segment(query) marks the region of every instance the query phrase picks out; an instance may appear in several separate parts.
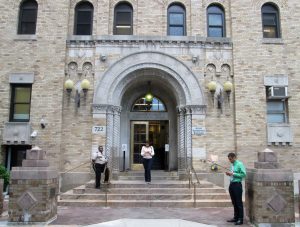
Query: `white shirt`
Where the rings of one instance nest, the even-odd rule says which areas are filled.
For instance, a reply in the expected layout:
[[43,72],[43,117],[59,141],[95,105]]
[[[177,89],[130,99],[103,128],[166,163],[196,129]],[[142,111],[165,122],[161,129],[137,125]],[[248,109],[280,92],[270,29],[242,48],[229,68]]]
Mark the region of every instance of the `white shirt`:
[[105,164],[107,161],[106,157],[101,153],[101,152],[97,151],[93,153],[92,156],[92,160],[95,160],[95,163],[101,164]]
[[152,157],[153,155],[154,157],[154,150],[153,146],[148,146],[150,147],[143,146],[141,150],[141,156],[143,156],[143,158],[147,159],[151,159]]

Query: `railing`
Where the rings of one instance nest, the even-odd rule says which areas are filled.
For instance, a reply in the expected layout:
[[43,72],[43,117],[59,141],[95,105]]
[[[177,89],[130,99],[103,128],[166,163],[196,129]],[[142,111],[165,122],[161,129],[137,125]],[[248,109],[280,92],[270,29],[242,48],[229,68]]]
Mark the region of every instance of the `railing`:
[[60,188],[61,190],[62,176],[62,175],[78,168],[86,164],[90,163],[90,161],[86,161],[88,162],[81,163],[81,164],[70,169],[66,171],[60,173],[59,178],[59,191],[58,195],[62,194],[61,193]]
[[[188,172],[189,176],[189,189],[191,189],[191,183],[193,186],[193,190],[194,188],[193,192],[194,204],[194,208],[196,208],[196,201],[197,193],[196,186],[199,185],[200,185],[200,181],[196,172],[194,168],[192,167],[191,167]],[[195,176],[196,180],[196,182],[193,181],[193,175]]]

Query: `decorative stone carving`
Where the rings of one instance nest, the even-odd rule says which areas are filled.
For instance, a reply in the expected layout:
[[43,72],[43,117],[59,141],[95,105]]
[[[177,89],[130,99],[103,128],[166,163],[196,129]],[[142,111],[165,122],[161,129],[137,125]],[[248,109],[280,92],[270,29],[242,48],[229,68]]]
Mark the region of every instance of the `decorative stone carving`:
[[85,62],[82,67],[83,75],[86,76],[87,76],[92,73],[92,64],[89,62]]
[[231,74],[230,66],[226,64],[223,64],[221,67],[221,75],[223,78],[228,80],[230,78]]
[[209,79],[213,79],[216,75],[216,68],[214,64],[208,64],[206,68],[206,75]]
[[280,212],[286,207],[287,203],[285,199],[279,194],[277,192],[268,200],[267,204],[269,208],[270,207],[273,211],[274,210],[275,213],[279,213]]
[[31,132],[31,127],[29,123],[27,122],[6,122],[4,126],[3,137],[3,143],[1,144],[31,144],[31,136],[30,138]]
[[18,200],[17,203],[21,209],[26,210],[28,210],[32,208],[33,206],[37,204],[37,199],[28,191],[27,191],[23,193]]
[[271,123],[267,125],[267,129],[268,145],[273,145],[271,144],[280,145],[291,145],[293,142],[293,136],[291,128],[289,124],[271,124]]

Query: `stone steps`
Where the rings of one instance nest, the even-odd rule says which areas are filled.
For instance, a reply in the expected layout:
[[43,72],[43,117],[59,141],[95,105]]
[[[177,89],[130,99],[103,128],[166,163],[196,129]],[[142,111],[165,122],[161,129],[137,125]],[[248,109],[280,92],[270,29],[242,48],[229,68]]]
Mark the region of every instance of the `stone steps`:
[[128,172],[122,173],[120,179],[116,181],[112,181],[108,184],[101,184],[101,190],[94,188],[94,180],[90,181],[83,185],[60,195],[58,204],[62,206],[88,206],[95,207],[99,206],[120,207],[175,207],[179,208],[198,207],[226,207],[231,206],[230,198],[225,189],[217,186],[212,183],[205,181],[200,181],[200,184],[196,184],[196,203],[194,203],[194,188],[192,184],[190,189],[188,181],[179,181],[177,174],[173,172],[153,171],[151,184],[144,183],[144,179],[143,172],[130,171]]
[[[106,203],[105,201],[99,200],[59,200],[58,203],[59,206],[72,206],[77,207],[75,206],[86,207],[97,207],[101,206],[114,207],[158,207],[187,208],[194,207],[194,201],[192,200],[182,200],[178,201],[170,200],[129,200],[130,201],[122,200],[110,200]],[[229,200],[197,200],[195,207],[228,207],[232,206],[231,201]]]
[[[136,194],[140,194],[144,192],[145,192],[145,188],[122,188],[122,191],[118,188],[110,188],[109,191],[113,194],[131,194],[129,193]],[[194,189],[184,188],[155,188],[155,193],[159,193],[163,194],[170,193],[180,193],[178,194],[190,193]],[[81,186],[73,189],[73,194],[81,194],[85,193],[90,194],[101,194],[106,193],[101,190],[100,190],[93,188],[86,188]],[[218,187],[213,187],[211,188],[196,188],[197,195],[199,193],[225,193],[225,192],[224,188]]]
[[[193,199],[193,195],[192,193],[186,194],[178,194],[180,193],[174,194],[151,193],[137,194],[132,193],[130,194],[113,194],[109,192],[107,195],[105,193],[99,194],[81,194],[65,193],[59,197],[63,200],[69,200],[67,199],[73,200],[77,199],[90,200],[95,200],[93,199],[101,200],[105,200],[106,198],[109,200],[189,200]],[[225,193],[203,193],[199,194],[196,194],[196,198],[200,200],[211,199],[228,199],[228,195]]]

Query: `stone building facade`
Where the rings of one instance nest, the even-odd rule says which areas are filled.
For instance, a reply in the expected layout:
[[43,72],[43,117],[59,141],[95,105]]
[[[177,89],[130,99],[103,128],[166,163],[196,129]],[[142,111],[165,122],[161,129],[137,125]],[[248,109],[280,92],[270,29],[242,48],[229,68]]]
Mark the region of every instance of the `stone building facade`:
[[[119,1],[115,0],[23,1],[7,1],[1,3],[0,31],[1,37],[0,50],[0,106],[1,152],[2,162],[9,167],[18,165],[23,158],[24,151],[35,144],[45,150],[51,165],[59,170],[66,185],[82,184],[90,178],[90,153],[100,145],[105,145],[105,153],[109,156],[113,177],[117,178],[121,169],[139,169],[138,149],[145,138],[153,140],[159,159],[156,164],[157,169],[176,170],[183,179],[186,171],[193,166],[197,171],[210,172],[210,166],[202,160],[217,154],[220,164],[227,164],[227,152],[236,152],[241,160],[251,168],[256,158],[256,153],[269,146],[273,150],[278,152],[280,162],[285,166],[293,165],[295,173],[300,170],[300,165],[298,161],[300,137],[298,128],[300,123],[299,105],[300,39],[300,3],[295,0],[247,0],[241,1],[219,0],[157,0],[153,1],[137,0]],[[24,86],[30,90],[29,101],[24,103],[15,100],[18,86]],[[157,103],[139,103],[147,92],[152,92]],[[68,93],[63,86],[68,79],[74,82],[73,90]],[[35,23],[21,15],[37,11]],[[85,78],[91,83],[86,94],[80,85]],[[209,91],[206,85],[215,81],[215,92]],[[229,81],[233,86],[230,92],[226,92],[224,83]],[[34,27],[33,31],[26,32],[28,20]],[[90,19],[79,24],[80,15]],[[162,106],[164,111],[156,111],[154,105]],[[139,104],[145,107],[142,111],[135,111]],[[268,37],[268,29],[276,33]],[[20,107],[21,115],[13,115]],[[90,30],[79,30],[88,25]],[[27,116],[22,115],[27,107]],[[63,173],[74,168],[71,172]]]

